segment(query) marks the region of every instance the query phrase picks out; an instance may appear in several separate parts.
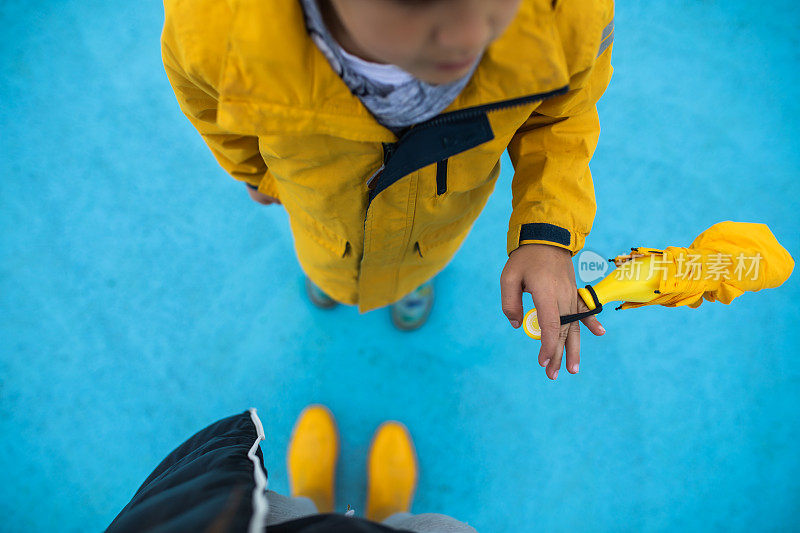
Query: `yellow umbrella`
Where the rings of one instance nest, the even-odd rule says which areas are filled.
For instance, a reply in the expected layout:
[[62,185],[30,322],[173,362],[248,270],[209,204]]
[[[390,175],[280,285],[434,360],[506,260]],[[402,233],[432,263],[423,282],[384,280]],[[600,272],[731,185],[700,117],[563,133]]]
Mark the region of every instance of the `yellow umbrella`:
[[[704,298],[709,301],[717,301],[727,304],[745,292],[777,287],[787,280],[794,267],[794,259],[780,244],[765,224],[724,221],[714,225],[699,235],[688,248],[670,246],[663,250],[643,247],[631,247],[631,253],[609,259],[618,267],[594,286],[587,285],[577,291],[590,311],[561,317],[561,323],[565,324],[602,311],[602,304],[614,301],[624,301],[617,309],[628,309],[657,304],[669,307],[687,305],[693,308],[700,306]],[[524,329],[529,336],[539,340],[540,332],[534,309],[530,309],[523,321]]]

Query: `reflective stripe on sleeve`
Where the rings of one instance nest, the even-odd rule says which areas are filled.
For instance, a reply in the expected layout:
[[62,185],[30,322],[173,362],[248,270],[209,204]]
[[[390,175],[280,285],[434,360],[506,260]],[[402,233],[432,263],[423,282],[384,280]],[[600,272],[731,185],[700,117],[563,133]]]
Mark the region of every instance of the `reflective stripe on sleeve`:
[[598,53],[596,57],[598,57],[613,43],[614,37],[614,19],[603,29],[601,40],[602,39]]

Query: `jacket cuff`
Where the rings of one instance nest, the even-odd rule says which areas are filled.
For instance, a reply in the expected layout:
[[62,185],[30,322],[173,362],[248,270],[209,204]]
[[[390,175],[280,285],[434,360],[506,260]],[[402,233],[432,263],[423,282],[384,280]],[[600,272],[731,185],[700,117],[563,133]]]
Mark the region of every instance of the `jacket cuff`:
[[259,181],[245,181],[245,184],[249,189],[257,191],[264,194],[275,198],[279,198],[275,179],[267,172]]
[[553,224],[545,223],[526,223],[528,224],[515,225],[510,227],[507,238],[507,253],[509,255],[521,245],[538,243],[551,245],[566,249],[570,252],[573,257],[583,248],[587,234],[575,232]]

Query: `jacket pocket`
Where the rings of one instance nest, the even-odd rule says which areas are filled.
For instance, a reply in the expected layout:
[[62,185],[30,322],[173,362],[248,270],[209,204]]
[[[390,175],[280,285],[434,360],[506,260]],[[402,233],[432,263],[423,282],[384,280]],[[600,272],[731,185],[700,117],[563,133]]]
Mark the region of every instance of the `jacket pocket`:
[[447,251],[452,247],[457,248],[470,231],[473,223],[467,218],[456,221],[434,231],[423,235],[415,242],[414,249],[421,258],[431,259],[439,254]]
[[350,243],[343,237],[323,225],[302,210],[299,210],[291,215],[293,230],[297,229],[312,241],[339,257],[344,257],[350,252]]

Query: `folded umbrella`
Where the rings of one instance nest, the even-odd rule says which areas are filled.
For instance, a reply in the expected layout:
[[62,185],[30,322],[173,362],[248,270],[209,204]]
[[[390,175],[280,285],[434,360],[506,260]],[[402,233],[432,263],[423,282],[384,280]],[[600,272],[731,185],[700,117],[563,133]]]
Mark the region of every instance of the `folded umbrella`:
[[[594,286],[589,285],[577,290],[590,311],[561,317],[561,323],[565,324],[602,311],[602,304],[613,301],[623,301],[617,309],[628,309],[657,304],[669,307],[687,305],[696,309],[704,300],[728,303],[745,292],[777,287],[787,280],[794,267],[794,260],[765,224],[724,221],[712,226],[695,238],[689,247],[670,246],[664,249],[633,247],[630,253],[610,259],[618,267]],[[527,313],[523,322],[526,333],[533,338],[541,338],[534,308]]]

